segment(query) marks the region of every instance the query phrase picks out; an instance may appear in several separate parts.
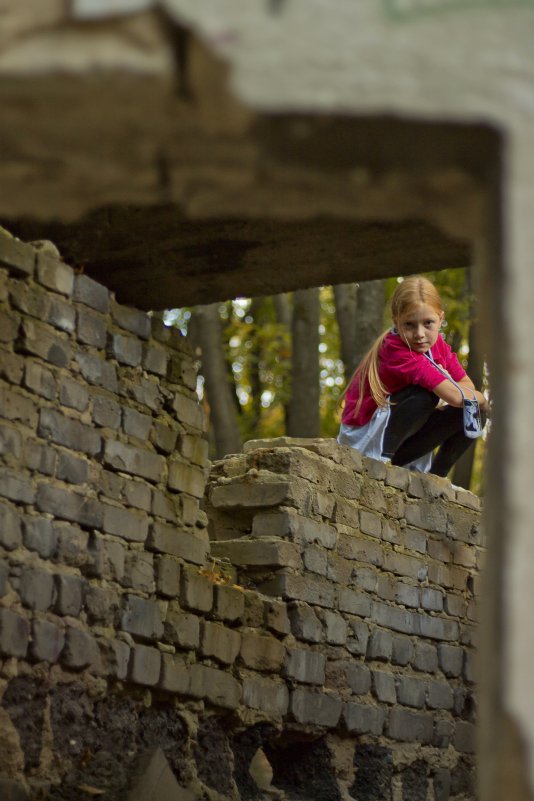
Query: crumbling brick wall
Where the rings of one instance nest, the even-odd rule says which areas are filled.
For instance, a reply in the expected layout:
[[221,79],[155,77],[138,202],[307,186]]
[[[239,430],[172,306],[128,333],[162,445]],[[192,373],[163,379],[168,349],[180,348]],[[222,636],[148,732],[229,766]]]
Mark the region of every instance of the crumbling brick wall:
[[[206,494],[207,451],[192,355],[182,335],[145,314],[118,304],[106,289],[52,256],[5,236],[0,237],[0,795],[19,798],[75,799],[93,794],[110,801],[147,795],[138,766],[153,758],[151,771],[183,788],[182,796],[244,801],[269,797],[369,801],[473,799],[473,658],[481,546],[478,499],[442,480],[381,465],[331,441],[289,440],[248,443],[245,452],[213,464]],[[229,581],[213,558],[231,563]]]

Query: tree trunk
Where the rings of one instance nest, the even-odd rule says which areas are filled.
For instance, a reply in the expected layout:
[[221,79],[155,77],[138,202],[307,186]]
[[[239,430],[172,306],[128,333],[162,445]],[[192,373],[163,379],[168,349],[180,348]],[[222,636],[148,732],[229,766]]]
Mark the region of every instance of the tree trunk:
[[333,287],[336,316],[339,331],[340,343],[340,353],[344,368],[345,381],[348,383],[357,365],[355,360],[356,344],[355,340],[356,330],[356,318],[358,285],[354,283],[349,284],[341,284]]
[[375,340],[384,331],[384,316],[386,285],[385,280],[374,280],[360,283],[358,289],[355,334],[355,345],[354,362],[356,367],[365,355]]
[[[291,332],[291,323],[292,315],[289,297],[288,293],[283,293],[272,296],[273,303],[276,319],[279,324],[284,326],[287,330],[287,332]],[[289,404],[284,402],[283,409],[285,431],[288,432],[289,428],[288,424],[289,418]],[[282,339],[279,340],[282,344]]]
[[242,443],[237,421],[234,392],[223,345],[222,330],[219,314],[219,303],[196,307],[192,313],[190,323],[192,342],[201,350],[201,373],[204,379],[204,387],[209,406],[209,415],[214,435],[216,458],[221,458],[228,454],[241,452]]
[[292,393],[289,405],[287,432],[291,437],[319,437],[320,431],[319,398],[320,394],[319,373],[319,288],[295,291],[293,297],[292,342]]
[[[251,392],[252,412],[251,428],[253,432],[256,432],[260,421],[261,413],[261,400],[262,390],[259,370],[261,355],[257,336],[252,336],[252,346],[249,351],[249,371]],[[254,322],[254,329],[258,329],[260,310],[265,299],[261,297],[252,299],[250,309],[250,313]]]

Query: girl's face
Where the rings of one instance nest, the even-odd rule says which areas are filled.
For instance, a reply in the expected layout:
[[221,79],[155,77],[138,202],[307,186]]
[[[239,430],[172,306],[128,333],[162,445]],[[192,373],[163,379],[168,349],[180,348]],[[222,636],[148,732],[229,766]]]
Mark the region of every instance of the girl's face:
[[425,303],[421,303],[414,307],[407,313],[401,316],[395,321],[395,325],[401,337],[412,350],[420,353],[427,352],[435,343],[438,337],[441,324],[445,313],[436,311],[433,307]]

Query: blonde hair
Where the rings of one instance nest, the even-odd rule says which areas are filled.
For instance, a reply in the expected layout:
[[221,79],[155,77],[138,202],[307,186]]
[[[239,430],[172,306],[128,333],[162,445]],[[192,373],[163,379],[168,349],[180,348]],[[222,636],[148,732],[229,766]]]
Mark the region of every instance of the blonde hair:
[[[439,314],[443,313],[443,304],[438,291],[431,281],[421,276],[410,276],[397,285],[391,299],[390,307],[391,317],[396,326],[404,316],[410,313],[421,304],[427,304]],[[342,397],[344,397],[348,389],[357,378],[358,382],[359,396],[354,413],[355,418],[358,414],[362,403],[366,381],[369,382],[370,391],[374,401],[379,406],[385,406],[388,402],[388,391],[380,379],[379,372],[379,354],[385,338],[391,329],[386,329],[375,341],[357,367]]]

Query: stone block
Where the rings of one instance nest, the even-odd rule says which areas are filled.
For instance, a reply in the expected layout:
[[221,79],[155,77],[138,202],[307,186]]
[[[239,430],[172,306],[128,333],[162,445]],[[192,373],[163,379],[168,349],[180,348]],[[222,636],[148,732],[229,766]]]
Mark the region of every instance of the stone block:
[[75,331],[76,319],[76,310],[71,304],[57,297],[50,298],[50,304],[46,321],[52,326],[71,335]]
[[130,659],[130,649],[129,645],[121,640],[116,639],[106,640],[100,639],[98,643],[100,655],[100,661],[103,675],[111,675],[122,681],[127,678]]
[[289,617],[291,625],[291,630],[294,636],[299,640],[318,643],[323,641],[324,637],[324,632],[323,627],[314,609],[307,604],[296,602],[292,602],[289,606]]
[[30,478],[16,470],[11,470],[7,468],[0,468],[0,497],[17,502],[32,504],[35,498],[35,488],[33,483]]
[[94,395],[93,400],[92,419],[95,424],[101,427],[108,428],[114,430],[118,430],[121,422],[121,408],[119,403],[113,398],[106,395]]
[[166,469],[166,462],[163,457],[150,451],[124,444],[114,440],[108,440],[105,445],[104,456],[104,463],[114,469],[141,477],[155,483],[162,482]]
[[130,659],[128,669],[128,674],[129,680],[137,684],[148,686],[154,686],[159,682],[161,669],[162,656],[159,650],[150,646],[140,645],[135,645],[130,652]]
[[88,617],[89,623],[99,623],[104,625],[113,626],[118,615],[120,606],[119,595],[112,587],[106,586],[87,585],[85,589],[85,607]]
[[414,676],[399,676],[397,679],[397,692],[398,702],[403,705],[418,708],[423,708],[425,703],[427,684],[427,680]]
[[427,551],[427,536],[425,532],[414,528],[407,527],[403,533],[404,546],[409,550],[417,552],[425,555]]
[[212,657],[223,664],[230,665],[234,663],[240,650],[241,638],[239,633],[226,627],[220,623],[205,621],[202,628],[201,645],[201,652],[204,657]]
[[84,307],[80,307],[77,312],[76,331],[76,336],[79,342],[89,345],[101,350],[106,347],[107,335],[107,319],[103,316]]
[[459,638],[459,626],[457,621],[446,618],[420,614],[419,617],[419,632],[421,636],[444,641],[457,641]]
[[107,533],[115,535],[132,542],[143,542],[147,539],[149,526],[149,519],[147,515],[142,512],[134,510],[127,510],[123,508],[105,503],[102,503],[103,516],[102,529]]
[[377,538],[381,538],[382,528],[382,518],[375,513],[361,508],[359,519],[360,527],[360,531],[364,534]]
[[24,378],[24,384],[27,389],[44,398],[51,400],[55,398],[57,391],[57,387],[56,380],[52,371],[38,363],[33,361],[27,361]]
[[124,573],[121,582],[123,586],[127,587],[140,592],[153,593],[156,587],[154,573],[153,554],[135,550],[126,550],[125,554]]
[[172,407],[176,415],[176,419],[180,422],[199,432],[204,431],[205,425],[205,417],[203,409],[197,398],[190,397],[181,392],[177,392],[174,397]]
[[302,563],[298,549],[294,544],[281,539],[256,539],[248,540],[244,538],[234,540],[227,540],[215,541],[211,543],[211,552],[213,556],[221,558],[228,558],[233,565],[268,566],[284,566],[298,568],[302,568]]
[[409,742],[419,742],[425,744],[432,742],[433,730],[433,719],[432,715],[422,712],[417,712],[397,707],[390,710],[389,721],[386,731],[387,736],[395,740]]
[[411,663],[412,659],[414,658],[415,650],[412,642],[408,637],[396,636],[392,636],[392,651],[391,660],[393,664],[404,666]]
[[163,398],[160,385],[158,379],[146,378],[141,378],[137,373],[134,379],[129,379],[126,373],[126,378],[121,383],[121,393],[127,397],[132,398],[138,403],[156,412],[160,410],[163,402]]
[[18,421],[34,429],[37,419],[37,406],[35,402],[16,389],[12,390],[5,386],[0,386],[0,408],[2,411],[2,417],[8,420]]
[[288,573],[283,569],[277,572],[274,578],[261,584],[259,590],[265,594],[290,600],[300,600],[314,605],[333,608],[335,603],[335,589],[333,584],[323,577],[311,574],[305,575],[299,575]]
[[437,500],[429,501],[419,500],[416,502],[407,504],[405,511],[406,522],[410,525],[429,532],[446,533],[447,529],[447,506],[442,502]]
[[297,681],[308,684],[324,684],[325,680],[325,676],[326,656],[321,653],[302,649],[288,648],[285,669],[285,675]]
[[57,458],[57,453],[55,449],[39,443],[35,441],[30,440],[25,443],[24,450],[24,465],[31,470],[46,475],[51,476],[55,474]]
[[38,286],[29,284],[23,281],[12,281],[11,285],[10,298],[12,307],[26,314],[39,320],[46,320],[50,304],[50,296]]
[[396,584],[395,599],[398,604],[411,608],[417,608],[420,604],[420,592],[419,587],[406,583],[402,581],[398,581]]
[[418,581],[424,581],[428,573],[428,567],[423,560],[395,551],[390,550],[385,552],[384,557],[384,569],[391,572],[396,575],[408,577]]
[[455,732],[453,739],[453,746],[459,753],[475,753],[476,747],[476,731],[475,726],[471,723],[463,721],[457,721]]
[[135,337],[118,334],[112,334],[109,339],[108,348],[107,352],[110,358],[116,359],[118,363],[127,366],[136,367],[141,364],[142,356],[142,343]]
[[351,661],[346,664],[345,668],[345,672],[347,683],[354,694],[361,695],[367,694],[371,688],[371,671],[364,665],[355,661]]
[[352,615],[357,615],[361,617],[369,617],[371,614],[371,600],[368,595],[346,588],[340,588],[338,595],[338,604],[340,611],[348,613]]
[[7,609],[0,608],[0,653],[9,656],[25,658],[30,638],[30,623],[26,618]]
[[185,460],[201,467],[205,467],[208,462],[208,454],[209,444],[207,439],[203,436],[193,435],[186,432],[180,433],[178,441],[179,445],[179,451],[181,455]]
[[9,311],[0,311],[0,342],[5,343],[13,343],[18,334],[20,323],[20,317],[19,315]]
[[206,485],[206,477],[204,471],[198,467],[182,462],[172,461],[169,464],[168,487],[172,490],[180,492],[184,492],[198,499],[203,498]]
[[[323,549],[312,545],[305,548],[303,555],[303,562],[305,570],[321,575],[326,576],[328,563],[327,562],[327,552]],[[295,552],[300,561],[299,553],[295,548]]]
[[65,635],[65,644],[61,654],[61,662],[71,669],[80,670],[89,666],[98,666],[100,662],[100,654],[97,643],[93,636],[87,632],[73,627],[67,627]]
[[103,513],[102,504],[97,500],[84,494],[43,483],[38,486],[35,503],[39,511],[50,513],[60,519],[74,522],[91,529],[98,529],[102,527]]
[[35,267],[36,257],[35,251],[30,245],[21,242],[17,239],[2,235],[0,238],[0,265],[7,267],[10,274],[26,278],[33,276]]
[[151,526],[147,542],[147,548],[158,552],[178,557],[197,565],[204,565],[209,551],[209,543],[205,537],[196,534],[184,528],[178,528],[155,522]]
[[190,687],[190,668],[181,657],[169,654],[162,654],[161,674],[158,685],[162,690],[183,695],[188,695]]
[[56,593],[55,609],[58,614],[78,617],[83,607],[85,583],[84,579],[74,575],[55,575]]
[[121,621],[121,629],[136,637],[147,640],[161,639],[163,632],[163,624],[159,605],[153,601],[144,599],[134,595],[126,595],[126,607],[123,613]]
[[32,638],[30,650],[31,658],[36,661],[45,661],[53,664],[57,662],[63,649],[65,642],[65,634],[62,628],[47,620],[42,620],[34,619],[32,623]]
[[454,698],[452,688],[448,683],[440,681],[428,681],[427,704],[428,708],[433,709],[444,709],[448,710],[453,708],[454,702]]
[[190,694],[194,697],[208,700],[212,704],[228,709],[235,709],[239,704],[242,692],[241,687],[234,677],[223,671],[195,663],[191,668]]
[[130,436],[143,440],[147,440],[152,424],[152,417],[141,413],[133,409],[125,407],[122,412],[122,426],[125,433]]
[[[153,489],[151,496],[151,504],[149,509],[155,517],[163,518],[167,521],[174,523],[178,522],[181,517],[180,513],[181,509],[181,499],[170,493],[165,493],[157,489]],[[182,517],[181,521],[187,525],[194,525],[194,521],[188,524]]]
[[377,670],[372,670],[372,683],[373,693],[380,703],[395,704],[397,700],[395,684],[395,678],[394,674],[385,671]]
[[55,557],[58,562],[66,566],[80,568],[85,568],[93,563],[93,556],[89,550],[89,534],[76,526],[72,526],[64,523],[52,522],[53,534],[55,545]]
[[368,625],[358,618],[349,618],[349,624],[350,632],[347,644],[347,648],[351,654],[362,656],[366,654],[369,635],[369,629]]
[[175,449],[178,436],[178,430],[160,422],[155,422],[152,428],[150,436],[150,440],[158,452],[168,454],[172,453]]
[[32,319],[27,318],[22,321],[20,343],[21,350],[25,353],[37,356],[58,367],[67,367],[71,359],[72,347],[68,340],[64,338],[52,327]]
[[200,641],[200,627],[199,618],[192,614],[182,611],[179,606],[170,603],[165,619],[164,628],[165,639],[172,644],[183,649],[194,649],[198,648]]
[[[436,719],[434,727],[434,732],[432,744],[435,747],[443,749],[447,749],[451,743],[454,730],[454,724],[451,720],[441,719]],[[446,801],[448,801],[448,797],[447,795]]]
[[382,629],[374,629],[371,634],[368,644],[367,651],[367,659],[369,660],[390,661],[392,656],[393,640],[391,633]]
[[447,512],[447,534],[453,540],[479,545],[482,545],[482,534],[479,523],[480,518],[479,514],[468,509],[449,505]]
[[435,673],[438,668],[437,648],[433,645],[417,641],[415,647],[415,652],[412,664],[415,669],[422,672],[431,673]]
[[214,584],[209,579],[198,572],[190,568],[184,567],[181,578],[181,588],[180,601],[184,607],[190,609],[202,612],[210,612],[213,606]]
[[373,601],[371,608],[371,619],[380,626],[404,634],[412,634],[417,633],[417,629],[415,613],[377,601]]
[[[150,513],[152,505],[152,496],[153,488],[148,484],[140,480],[124,478],[122,485],[122,496],[127,505],[131,506]],[[160,492],[155,489],[153,493]]]
[[150,372],[162,377],[165,377],[167,373],[167,366],[169,357],[167,352],[165,349],[151,345],[147,345],[143,346],[142,364],[146,372]]
[[138,336],[143,339],[148,340],[151,332],[151,321],[149,316],[144,312],[132,307],[118,304],[116,301],[112,300],[111,305],[111,312],[114,322],[120,327]]
[[243,616],[245,604],[245,599],[242,591],[232,587],[221,585],[215,585],[214,590],[214,598],[213,613],[216,618],[230,622],[234,622],[240,620]]
[[173,598],[178,598],[180,591],[181,564],[174,558],[169,556],[158,556],[155,564],[156,572],[156,588],[158,593],[166,597]]
[[0,562],[0,597],[6,596],[8,589],[9,569],[9,565],[5,562]]
[[324,624],[325,642],[331,645],[344,645],[347,641],[347,634],[348,628],[346,620],[340,615],[335,612],[328,610],[321,610],[321,616]]
[[62,414],[49,407],[45,407],[40,410],[38,433],[43,438],[71,449],[81,451],[93,457],[101,451],[102,442],[99,434],[94,428]]
[[463,664],[463,650],[461,647],[447,644],[439,644],[437,648],[439,667],[447,677],[456,677],[461,676]]
[[0,348],[0,378],[17,385],[21,383],[24,365],[24,361],[22,357],[3,348]]
[[290,711],[295,721],[302,724],[312,724],[328,728],[333,728],[337,725],[340,718],[343,704],[340,699],[329,695],[324,692],[316,692],[303,688],[298,688],[291,693],[290,704]]
[[37,252],[37,279],[42,285],[51,290],[60,294],[70,297],[72,294],[74,286],[74,272],[72,268],[56,259],[42,252]]
[[288,613],[287,606],[283,601],[269,599],[264,602],[264,616],[265,628],[275,633],[284,635],[289,633],[291,629]]
[[89,465],[88,461],[84,459],[65,452],[59,452],[58,456],[56,474],[57,478],[68,483],[77,484],[81,484],[87,482],[89,475]]
[[373,568],[363,567],[354,567],[351,572],[351,582],[357,589],[369,592],[376,592],[379,579],[379,575]]
[[8,424],[0,424],[0,454],[6,464],[14,465],[19,462],[22,457],[23,451],[23,440],[21,432],[14,427]]
[[347,526],[356,530],[359,526],[360,506],[358,502],[343,499],[336,496],[334,508],[332,514],[332,519],[335,523]]
[[[329,465],[328,474],[328,488],[335,496],[355,500],[360,498],[362,487],[362,478],[358,473],[335,465]],[[320,476],[318,483],[320,483],[324,476]],[[320,465],[318,470],[322,471],[322,465]],[[306,470],[302,473],[306,478]]]
[[39,611],[45,611],[49,609],[53,602],[54,598],[54,579],[52,574],[37,568],[25,568],[22,573],[19,586],[19,593],[23,604],[31,609]]
[[268,680],[250,676],[243,679],[243,692],[242,703],[249,708],[260,710],[270,716],[277,718],[282,717],[287,713],[289,705],[289,692],[287,686],[283,683]]
[[98,311],[105,314],[109,311],[110,295],[107,288],[85,275],[80,274],[75,276],[73,292],[73,299]]
[[88,407],[89,403],[89,393],[85,385],[77,381],[71,379],[67,376],[62,376],[60,386],[59,395],[59,399],[62,405],[75,409],[81,412],[85,411]]
[[274,637],[269,635],[260,634],[253,630],[244,628],[242,631],[242,636],[240,656],[242,661],[245,666],[254,670],[267,671],[279,671],[283,663],[285,655],[285,646]]
[[421,589],[421,605],[423,609],[434,611],[443,611],[444,601],[442,592],[438,590],[426,587]]
[[381,735],[383,730],[386,717],[386,710],[375,705],[353,702],[349,702],[344,705],[343,714],[343,721],[348,732],[355,734],[369,734],[377,736]]
[[277,511],[268,513],[259,513],[254,516],[252,530],[252,537],[267,537],[272,536],[283,537],[297,543],[310,544],[316,544],[328,549],[334,549],[337,541],[337,533],[335,527],[327,523],[322,523],[288,511],[281,512]]
[[7,550],[13,550],[19,547],[22,543],[21,520],[19,513],[16,509],[4,503],[0,503],[0,544]]
[[80,369],[83,378],[90,384],[101,387],[115,394],[118,392],[118,385],[117,374],[115,365],[103,358],[84,352],[79,352],[75,354],[75,359]]

